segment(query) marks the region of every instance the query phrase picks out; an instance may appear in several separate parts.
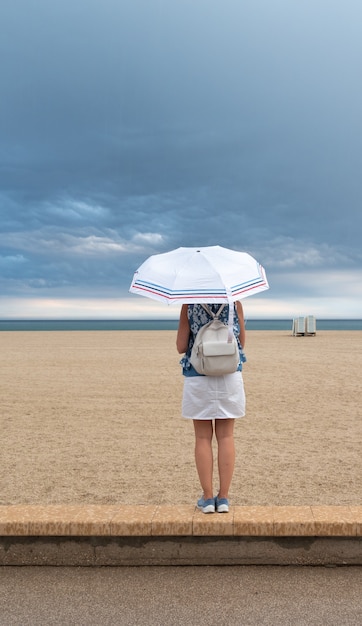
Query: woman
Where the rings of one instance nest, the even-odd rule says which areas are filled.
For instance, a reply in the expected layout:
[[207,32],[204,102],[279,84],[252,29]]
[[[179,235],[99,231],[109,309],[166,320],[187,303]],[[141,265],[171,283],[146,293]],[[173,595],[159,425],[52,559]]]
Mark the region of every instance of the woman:
[[[229,512],[228,494],[234,470],[235,450],[233,433],[234,427],[234,419],[245,416],[245,395],[241,371],[242,363],[246,360],[243,350],[245,343],[245,328],[242,304],[238,301],[234,306],[233,330],[238,342],[240,357],[240,363],[236,372],[222,376],[204,376],[197,373],[190,363],[191,350],[198,330],[212,319],[201,304],[182,305],[176,344],[179,353],[186,353],[181,362],[183,367],[184,383],[182,413],[185,418],[193,420],[195,435],[195,456],[196,466],[203,493],[197,505],[204,513]],[[215,498],[213,489],[213,459],[212,442],[214,431],[217,440],[218,450],[219,491]],[[228,304],[220,313],[219,319],[228,324]],[[215,315],[220,308],[220,304],[208,304],[209,308]]]

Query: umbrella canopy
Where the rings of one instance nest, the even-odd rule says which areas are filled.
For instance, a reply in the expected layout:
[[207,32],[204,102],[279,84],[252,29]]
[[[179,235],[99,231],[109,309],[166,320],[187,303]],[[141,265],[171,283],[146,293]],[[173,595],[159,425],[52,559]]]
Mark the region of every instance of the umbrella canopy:
[[166,253],[150,256],[138,269],[135,273],[130,288],[130,292],[170,304],[175,303],[220,303],[234,301],[256,294],[269,288],[264,269],[249,253],[236,251],[219,246],[210,246],[197,248],[187,247],[181,247]]

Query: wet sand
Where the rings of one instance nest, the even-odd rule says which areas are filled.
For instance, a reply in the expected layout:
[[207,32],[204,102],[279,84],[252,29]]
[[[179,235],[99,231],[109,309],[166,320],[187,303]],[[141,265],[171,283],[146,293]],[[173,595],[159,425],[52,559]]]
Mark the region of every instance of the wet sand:
[[[0,384],[1,454],[0,504],[23,504],[94,503],[99,504],[194,503],[200,492],[193,456],[194,437],[192,423],[181,418],[180,413],[183,380],[173,331],[31,331],[7,332],[0,332],[1,379]],[[289,331],[248,331],[246,348],[247,361],[243,373],[247,399],[247,415],[236,422],[235,433],[237,455],[235,473],[230,496],[234,505],[360,505],[362,474],[362,411],[361,407],[362,331],[317,331],[316,337],[292,337]]]

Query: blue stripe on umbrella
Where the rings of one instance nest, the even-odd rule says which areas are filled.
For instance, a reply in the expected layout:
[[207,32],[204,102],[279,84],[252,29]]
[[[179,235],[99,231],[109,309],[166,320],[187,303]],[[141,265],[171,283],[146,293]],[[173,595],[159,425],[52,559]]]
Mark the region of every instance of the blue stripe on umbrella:
[[214,296],[223,296],[227,293],[225,289],[211,290],[213,289],[197,290],[177,290],[168,289],[159,285],[145,281],[138,280],[133,283],[132,287],[135,288],[166,296],[178,297],[187,296],[192,296],[196,294],[200,294],[204,297],[207,297],[207,295]]
[[[167,299],[193,298],[198,297],[205,299],[209,297],[216,298],[218,297],[223,298],[228,295],[226,290],[179,290],[175,291],[166,289],[159,286],[140,281],[136,281],[133,285],[133,288],[150,293],[161,296]],[[267,284],[262,280],[258,280],[251,283],[250,282],[231,288],[231,293],[233,296],[242,294],[260,287]]]

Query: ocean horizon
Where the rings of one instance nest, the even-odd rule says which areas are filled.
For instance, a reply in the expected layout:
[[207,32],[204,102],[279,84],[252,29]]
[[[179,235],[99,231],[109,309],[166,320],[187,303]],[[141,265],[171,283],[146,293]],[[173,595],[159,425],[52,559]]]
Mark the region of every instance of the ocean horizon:
[[[68,319],[50,320],[37,320],[0,320],[0,331],[86,331],[159,330],[177,330],[178,324],[178,320],[166,320],[162,319],[158,320],[149,320],[145,319],[133,320],[72,320]],[[271,330],[292,331],[293,319],[246,319],[246,330]],[[348,331],[355,330],[362,331],[362,319],[316,319],[317,330],[343,330]]]

